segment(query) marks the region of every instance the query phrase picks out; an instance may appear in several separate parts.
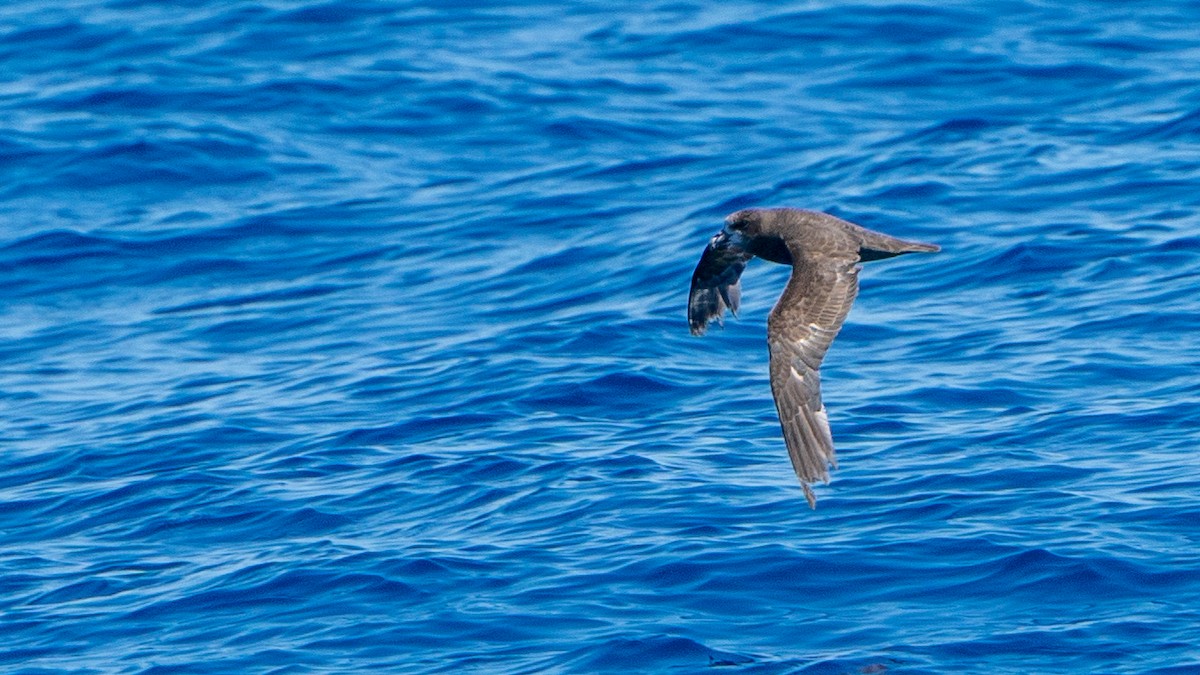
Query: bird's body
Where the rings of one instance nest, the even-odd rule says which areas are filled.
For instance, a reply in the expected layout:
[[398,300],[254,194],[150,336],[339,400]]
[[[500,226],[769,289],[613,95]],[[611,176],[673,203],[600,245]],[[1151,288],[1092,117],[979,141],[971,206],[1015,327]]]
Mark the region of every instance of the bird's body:
[[939,246],[904,240],[875,232],[824,213],[790,208],[740,210],[726,218],[724,229],[711,239],[693,274],[688,309],[691,334],[702,335],[711,319],[720,322],[725,308],[736,314],[740,301],[740,275],[752,256],[792,266],[791,278],[768,318],[768,344],[770,352],[770,382],[789,456],[809,504],[815,508],[815,497],[809,484],[818,480],[829,482],[829,466],[837,464],[828,419],[820,395],[819,364],[842,325],[858,292],[858,263],[892,257],[911,252],[935,252]]

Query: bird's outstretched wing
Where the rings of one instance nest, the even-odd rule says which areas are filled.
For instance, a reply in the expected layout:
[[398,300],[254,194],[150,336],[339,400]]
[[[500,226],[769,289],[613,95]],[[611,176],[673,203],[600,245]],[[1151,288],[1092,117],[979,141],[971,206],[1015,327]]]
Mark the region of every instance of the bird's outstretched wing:
[[740,302],[740,277],[747,263],[753,256],[742,248],[734,244],[721,232],[711,239],[693,273],[688,304],[688,318],[691,334],[702,335],[706,331],[709,321],[715,319],[720,324],[726,306],[736,317]]
[[787,286],[768,319],[768,341],[770,353],[770,381],[788,453],[810,506],[815,508],[815,496],[809,484],[820,480],[828,483],[830,463],[836,468],[836,458],[827,414],[821,399],[819,369],[822,359],[844,322],[858,291],[856,252],[847,251],[835,255],[816,258],[797,258]]

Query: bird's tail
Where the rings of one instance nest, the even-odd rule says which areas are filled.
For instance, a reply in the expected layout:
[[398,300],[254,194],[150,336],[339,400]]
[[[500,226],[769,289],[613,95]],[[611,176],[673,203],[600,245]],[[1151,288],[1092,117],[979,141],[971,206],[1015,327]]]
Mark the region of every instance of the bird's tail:
[[860,248],[860,261],[864,262],[892,257],[906,253],[919,252],[935,252],[940,251],[940,246],[932,244],[901,239],[880,233],[864,229],[864,234]]

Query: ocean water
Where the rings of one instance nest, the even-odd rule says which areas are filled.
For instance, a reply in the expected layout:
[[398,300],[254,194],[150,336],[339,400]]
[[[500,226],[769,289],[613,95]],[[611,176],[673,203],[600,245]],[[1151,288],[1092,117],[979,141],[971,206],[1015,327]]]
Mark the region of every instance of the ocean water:
[[[796,2],[405,2],[9,0],[0,10],[0,670],[7,673],[642,672],[789,673],[1200,673],[1200,4],[1180,1]],[[785,268],[756,260],[745,273],[742,317],[700,339],[687,334],[686,298],[692,266],[727,212],[756,204],[817,208],[901,237],[940,243],[943,252],[866,264],[857,303],[823,367],[823,388],[842,465],[810,511],[787,459],[768,386],[764,319],[788,276]]]

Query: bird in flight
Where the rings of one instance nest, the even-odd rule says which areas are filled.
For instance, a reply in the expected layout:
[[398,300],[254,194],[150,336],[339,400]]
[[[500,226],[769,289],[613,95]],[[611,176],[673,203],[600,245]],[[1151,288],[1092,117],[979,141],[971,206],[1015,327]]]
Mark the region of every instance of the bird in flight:
[[723,229],[711,238],[692,276],[687,317],[692,335],[702,335],[713,318],[720,324],[726,307],[735,317],[740,303],[740,277],[748,261],[755,256],[793,268],[788,283],[768,317],[767,334],[770,357],[770,382],[788,453],[811,509],[817,501],[810,485],[818,480],[828,483],[830,464],[836,469],[836,458],[827,414],[820,395],[819,367],[824,356],[844,322],[858,291],[858,263],[887,258],[911,252],[937,252],[937,245],[904,240],[870,230],[825,213],[792,208],[757,208],[738,211],[726,217]]

